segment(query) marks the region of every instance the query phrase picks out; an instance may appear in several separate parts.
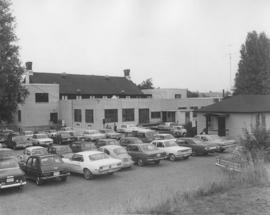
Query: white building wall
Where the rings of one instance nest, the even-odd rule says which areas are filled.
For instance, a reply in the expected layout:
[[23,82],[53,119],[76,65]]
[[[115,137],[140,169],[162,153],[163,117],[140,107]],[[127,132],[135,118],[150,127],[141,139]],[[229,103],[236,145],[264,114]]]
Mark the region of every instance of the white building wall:
[[155,88],[157,89],[145,89],[141,91],[145,94],[151,94],[153,99],[175,99],[175,95],[178,94],[180,94],[182,99],[188,98],[187,97],[187,89],[167,89],[161,88],[163,89],[159,89]]
[[[25,101],[23,105],[18,105],[18,110],[21,110],[21,122],[18,122],[18,115],[14,113],[14,121],[16,125],[22,129],[31,129],[31,130],[50,126],[50,113],[55,112],[59,114],[59,84],[26,84],[24,85],[29,92],[29,94]],[[36,103],[35,98],[35,93],[48,93],[49,101],[48,103]]]

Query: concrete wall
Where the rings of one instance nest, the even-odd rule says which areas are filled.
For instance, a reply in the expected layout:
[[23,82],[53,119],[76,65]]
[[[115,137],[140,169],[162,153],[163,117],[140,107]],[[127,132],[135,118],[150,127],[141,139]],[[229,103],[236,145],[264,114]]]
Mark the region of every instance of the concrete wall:
[[141,91],[146,94],[151,94],[153,99],[175,99],[175,94],[181,94],[181,98],[183,99],[187,98],[187,89],[166,89],[162,88],[164,89],[146,89]]
[[[18,105],[18,110],[21,110],[21,122],[18,122],[18,115],[14,113],[14,121],[16,125],[20,128],[24,130],[28,130],[28,129],[32,130],[46,128],[50,126],[50,112],[57,112],[59,116],[59,84],[27,84],[23,86],[25,86],[29,92],[29,94],[25,101],[24,105]],[[49,93],[49,103],[35,103],[35,93]]]
[[[104,119],[104,109],[118,109],[118,120],[117,125],[130,123],[134,124],[138,124],[139,120],[139,116],[138,113],[140,108],[148,108],[150,112],[149,114],[150,122],[152,123],[157,122],[162,120],[155,119],[151,119],[151,112],[156,111],[171,111],[175,112],[175,121],[178,121],[180,123],[185,123],[185,112],[189,111],[190,112],[194,111],[189,107],[197,106],[198,108],[209,105],[213,103],[213,98],[192,98],[188,99],[125,99],[93,99],[71,100],[60,100],[60,118],[66,122],[67,126],[85,128],[102,128],[103,126],[102,120]],[[122,108],[134,108],[135,112],[134,121],[130,122],[122,122]],[[93,109],[94,113],[94,123],[85,123],[85,109]],[[74,122],[74,109],[82,109],[82,122],[80,123]],[[113,122],[108,125],[113,126]],[[191,121],[193,119],[191,113]],[[182,109],[184,107],[187,109]]]

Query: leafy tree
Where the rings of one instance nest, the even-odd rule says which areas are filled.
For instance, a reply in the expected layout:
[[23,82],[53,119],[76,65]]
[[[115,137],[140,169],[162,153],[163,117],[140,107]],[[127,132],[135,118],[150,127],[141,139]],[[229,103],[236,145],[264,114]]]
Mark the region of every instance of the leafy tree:
[[153,89],[154,88],[153,85],[152,78],[147,78],[149,79],[144,80],[141,84],[137,85],[140,89]]
[[10,11],[10,6],[11,4],[9,0],[0,0],[0,122],[2,121],[11,122],[13,113],[16,111],[18,103],[23,103],[24,100],[28,93],[27,91],[21,84],[22,75],[24,71],[19,59],[18,46],[14,43],[18,40],[14,32],[15,20]]
[[235,86],[234,95],[239,94],[270,94],[270,41],[264,33],[256,34],[258,32],[254,31],[249,33],[248,34],[245,42],[242,46],[240,51],[241,57],[238,66],[238,71],[235,78]]

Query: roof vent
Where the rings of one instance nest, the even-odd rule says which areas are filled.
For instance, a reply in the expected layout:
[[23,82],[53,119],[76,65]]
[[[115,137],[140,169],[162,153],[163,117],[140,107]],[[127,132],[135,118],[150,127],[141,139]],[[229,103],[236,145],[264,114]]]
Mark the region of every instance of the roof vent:
[[63,72],[62,74],[62,78],[66,78],[67,77],[67,73]]
[[129,80],[131,80],[130,73],[130,69],[124,69],[124,77]]
[[110,78],[107,74],[105,77],[106,80],[109,80]]

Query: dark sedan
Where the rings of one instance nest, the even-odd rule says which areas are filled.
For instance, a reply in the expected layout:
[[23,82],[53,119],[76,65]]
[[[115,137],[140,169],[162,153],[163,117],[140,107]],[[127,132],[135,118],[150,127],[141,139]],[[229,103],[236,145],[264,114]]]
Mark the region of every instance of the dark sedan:
[[127,146],[127,151],[130,156],[131,156],[133,161],[140,166],[144,166],[145,164],[152,163],[159,164],[161,160],[163,160],[167,158],[166,153],[165,153],[161,151],[155,146],[151,144],[131,144]]
[[199,139],[195,138],[180,138],[176,140],[177,144],[180,146],[190,147],[192,150],[192,155],[206,155],[209,153],[217,152],[220,149],[218,144],[211,143],[200,141]]
[[14,187],[17,187],[22,188],[26,183],[25,177],[23,172],[20,168],[16,159],[12,158],[10,159],[1,159],[0,162],[0,190],[3,189]]
[[85,151],[90,151],[97,150],[97,148],[95,144],[96,143],[84,141],[76,141],[72,143],[71,142],[70,147],[73,153],[75,153]]
[[124,137],[120,139],[120,145],[124,147],[125,147],[131,144],[143,144],[143,143],[139,138],[135,137]]
[[73,154],[72,150],[71,150],[70,146],[66,145],[56,145],[52,146],[48,148],[48,152],[51,154],[56,154],[63,158],[63,157],[70,158]]
[[27,160],[25,164],[23,162],[20,166],[21,168],[25,173],[27,178],[28,178],[35,181],[37,185],[40,185],[44,183],[44,181],[52,179],[59,179],[62,181],[66,181],[66,180],[69,174],[70,176],[69,170],[65,165],[62,160],[62,158],[56,155],[42,155],[38,156],[30,156]]

